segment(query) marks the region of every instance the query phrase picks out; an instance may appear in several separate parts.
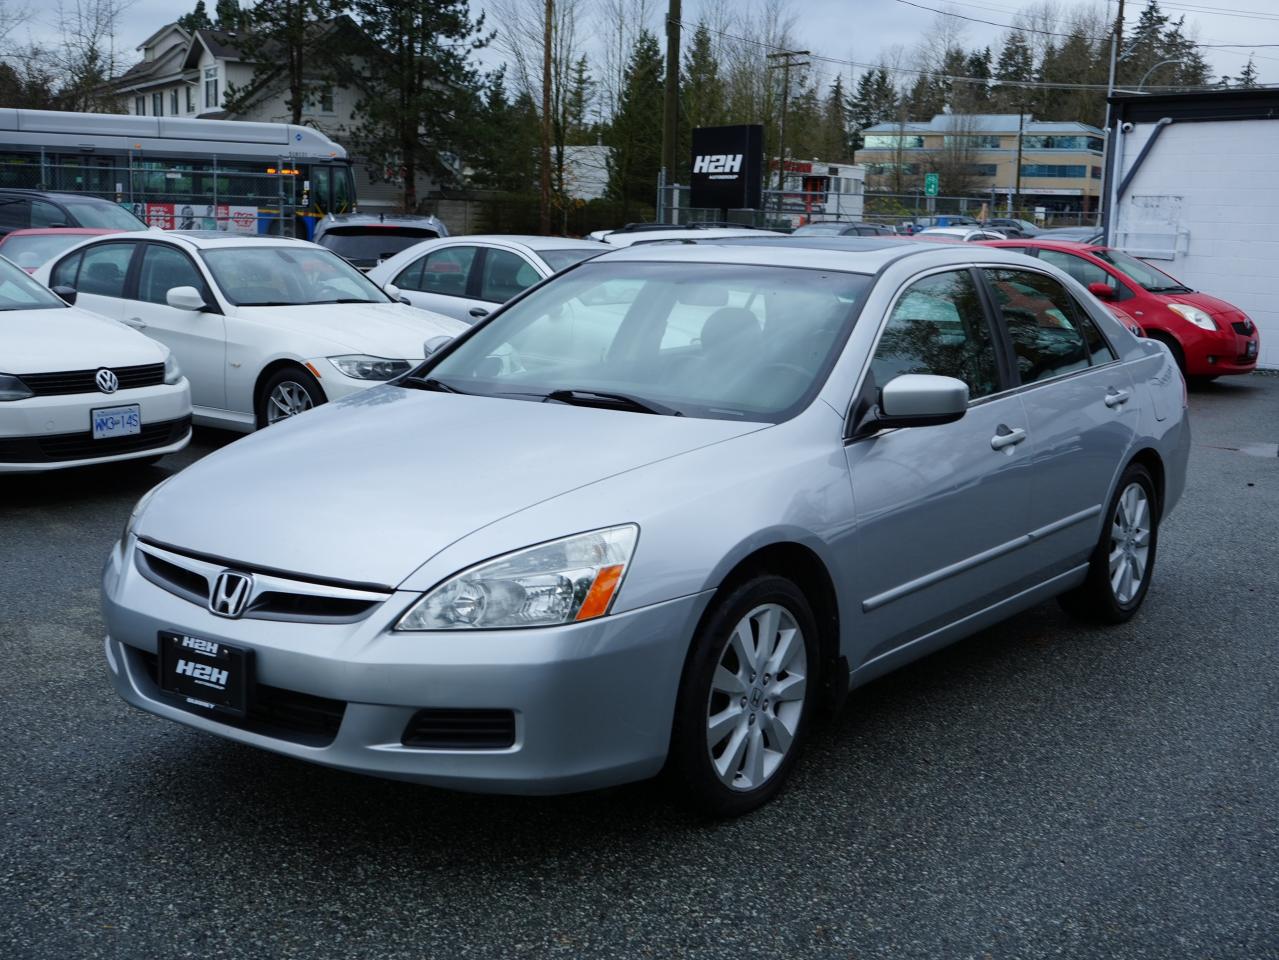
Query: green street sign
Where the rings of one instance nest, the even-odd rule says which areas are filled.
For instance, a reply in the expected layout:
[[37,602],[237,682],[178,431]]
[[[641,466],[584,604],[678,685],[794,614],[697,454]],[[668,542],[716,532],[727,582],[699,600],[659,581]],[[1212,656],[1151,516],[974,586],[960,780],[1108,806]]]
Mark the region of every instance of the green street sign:
[[924,192],[926,196],[931,197],[939,196],[939,174],[935,173],[929,173],[925,175],[924,184]]

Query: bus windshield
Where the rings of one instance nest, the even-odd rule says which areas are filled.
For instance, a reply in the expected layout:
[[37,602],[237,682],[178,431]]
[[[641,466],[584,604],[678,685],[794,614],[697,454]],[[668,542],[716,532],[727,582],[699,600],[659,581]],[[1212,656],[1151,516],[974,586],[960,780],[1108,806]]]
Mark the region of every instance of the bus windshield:
[[391,300],[358,270],[339,257],[326,250],[304,246],[253,245],[204,249],[201,254],[225,297],[236,306],[282,306],[342,303],[385,303]]

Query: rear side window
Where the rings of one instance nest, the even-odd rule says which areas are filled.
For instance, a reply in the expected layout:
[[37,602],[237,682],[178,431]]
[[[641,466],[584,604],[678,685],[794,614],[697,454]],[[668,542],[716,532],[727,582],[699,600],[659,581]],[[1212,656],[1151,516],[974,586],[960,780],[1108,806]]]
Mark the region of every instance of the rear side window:
[[119,298],[123,297],[125,280],[134,248],[133,243],[110,243],[91,247],[84,251],[76,288],[79,293]]
[[898,375],[917,373],[949,376],[966,382],[972,400],[993,393],[998,389],[998,377],[993,342],[975,282],[967,269],[925,277],[909,286],[899,299],[885,327],[871,364],[876,387],[881,388]]
[[1053,278],[1035,272],[1003,269],[987,269],[987,273],[997,305],[1013,346],[1021,382],[1026,385],[1078,370],[1089,366],[1089,350],[1075,317],[1075,308],[1064,288]]
[[480,299],[501,303],[512,298],[542,279],[536,269],[523,258],[507,251],[489,248],[486,253],[481,282]]
[[461,297],[466,296],[469,275],[477,250],[474,246],[457,246],[433,251],[401,274],[395,284],[403,289]]
[[10,200],[8,201],[0,201],[0,231],[8,232],[13,230],[29,228],[31,223],[31,205],[29,200]]
[[184,253],[166,245],[150,244],[145,249],[138,281],[138,299],[155,304],[167,304],[167,291],[176,287],[190,286],[205,294],[205,285],[202,277],[193,263]]

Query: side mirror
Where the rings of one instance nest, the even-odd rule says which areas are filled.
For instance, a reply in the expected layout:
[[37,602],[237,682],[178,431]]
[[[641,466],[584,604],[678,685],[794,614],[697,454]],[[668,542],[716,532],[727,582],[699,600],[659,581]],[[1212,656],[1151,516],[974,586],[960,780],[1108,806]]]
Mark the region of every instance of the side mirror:
[[882,388],[878,405],[872,413],[870,425],[877,429],[938,425],[956,421],[966,414],[969,397],[968,385],[956,378],[927,374],[903,374],[893,379]]
[[1115,292],[1114,288],[1107,284],[1102,282],[1093,282],[1088,284],[1088,291],[1101,300],[1115,300]]
[[383,287],[384,292],[393,300],[408,305],[412,305],[411,301],[403,295],[401,290],[395,284],[389,283]]
[[166,301],[169,306],[180,309],[191,311],[202,311],[206,306],[203,296],[196,288],[189,286],[181,286],[169,289],[166,295]]
[[451,341],[454,338],[444,335],[439,335],[430,338],[424,342],[424,356],[429,357]]
[[75,304],[78,294],[77,289],[67,286],[60,286],[51,287],[52,292],[61,298],[66,303],[70,306]]

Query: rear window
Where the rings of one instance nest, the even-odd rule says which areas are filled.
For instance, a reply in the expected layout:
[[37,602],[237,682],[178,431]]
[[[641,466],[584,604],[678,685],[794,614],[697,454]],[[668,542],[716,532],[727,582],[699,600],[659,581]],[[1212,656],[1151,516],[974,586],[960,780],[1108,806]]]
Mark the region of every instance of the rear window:
[[333,229],[322,235],[318,243],[347,259],[362,265],[373,266],[420,242],[439,237],[435,231],[419,228],[376,227]]
[[68,233],[43,235],[36,234],[21,236],[10,235],[0,246],[0,254],[19,266],[29,271],[36,269],[55,256],[86,239],[85,235]]

